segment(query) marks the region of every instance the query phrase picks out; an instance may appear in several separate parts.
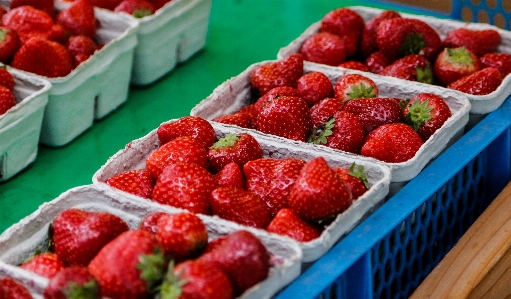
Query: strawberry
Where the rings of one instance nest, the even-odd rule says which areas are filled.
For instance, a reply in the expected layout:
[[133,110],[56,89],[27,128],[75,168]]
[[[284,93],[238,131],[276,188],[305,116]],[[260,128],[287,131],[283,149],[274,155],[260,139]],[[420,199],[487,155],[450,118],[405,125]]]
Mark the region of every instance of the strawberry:
[[11,0],[9,6],[11,10],[17,7],[22,6],[31,6],[35,8],[43,11],[53,18],[55,14],[54,0]]
[[15,31],[18,35],[22,44],[29,40],[32,37],[36,36],[38,37],[47,36],[52,29],[54,22],[51,16],[45,12],[28,5],[24,5],[12,9],[2,16],[2,26]]
[[339,64],[338,67],[340,67],[357,70],[368,72],[370,71],[368,66],[367,65],[363,63],[358,61],[350,60],[351,61],[346,61]]
[[309,108],[321,100],[328,97],[332,97],[334,91],[333,86],[330,80],[324,73],[318,72],[313,72],[302,75],[297,83],[297,89],[299,92],[301,98],[308,104]]
[[365,76],[358,74],[346,74],[338,79],[335,85],[334,90],[335,97],[342,101],[346,103],[354,99],[367,98],[373,98],[378,96],[379,91],[377,86],[375,82],[371,79]]
[[123,233],[109,243],[105,245],[89,264],[88,268],[91,274],[95,276],[101,287],[102,295],[111,298],[148,298],[150,294],[161,281],[164,276],[165,264],[163,256],[158,242],[153,234],[144,230],[129,230]]
[[69,51],[73,58],[74,64],[75,67],[79,65],[85,61],[91,56],[98,50],[96,43],[89,37],[84,35],[74,35],[69,38],[66,45]]
[[162,145],[150,154],[146,159],[146,167],[153,177],[153,178],[157,179],[164,169],[164,168],[170,164],[178,162],[190,163],[194,163],[201,167],[206,167],[208,157],[207,150],[195,139],[191,137],[183,136],[182,137],[178,137]]
[[463,28],[457,28],[447,33],[443,41],[444,46],[450,48],[464,47],[472,52],[479,57],[488,53],[495,52],[502,40],[499,32],[493,29],[480,29],[482,30]]
[[442,86],[446,86],[451,83],[463,77],[473,73],[481,69],[481,63],[478,57],[472,52],[464,47],[457,48],[445,48],[437,57],[434,64],[434,73],[435,77]]
[[297,88],[286,86],[281,86],[273,88],[263,95],[257,99],[254,105],[253,112],[254,112],[253,116],[255,116],[255,120],[257,120],[257,115],[261,112],[262,107],[270,103],[274,99],[278,96],[288,96],[301,97],[300,93]]
[[382,52],[378,51],[369,55],[364,61],[368,68],[370,72],[378,74],[386,67],[392,63],[392,61],[387,58]]
[[319,221],[331,218],[344,211],[351,205],[352,201],[351,193],[348,187],[328,164],[322,156],[312,159],[304,165],[292,188],[288,199],[291,209],[301,218],[305,220],[315,221]]
[[244,128],[252,129],[255,127],[253,123],[252,115],[248,113],[240,112],[236,112],[228,115],[224,115],[216,118],[213,121],[225,124],[234,125]]
[[[219,299],[230,299],[234,298],[232,292],[232,286],[227,275],[217,267],[211,263],[195,260],[190,260],[181,263],[174,267],[173,264],[170,265],[166,276],[158,296],[155,298],[179,298],[183,299],[188,298]],[[180,294],[179,297],[169,297],[170,294]]]
[[152,15],[156,10],[154,6],[151,2],[143,0],[123,0],[115,7],[114,12],[124,12],[133,16],[136,18],[142,18],[146,16]]
[[480,60],[483,68],[488,67],[493,67],[498,69],[501,74],[502,77],[504,77],[511,73],[511,54],[507,53],[488,53],[479,58],[481,59]]
[[327,13],[321,20],[320,29],[323,32],[328,32],[336,35],[342,38],[346,47],[346,56],[353,56],[357,53],[360,37],[365,26],[365,21],[357,12],[349,8],[338,8]]
[[161,245],[166,255],[171,257],[175,261],[182,261],[186,259],[197,257],[204,249],[208,242],[208,231],[201,219],[194,215],[189,213],[178,213],[174,214],[164,214],[159,217],[157,221],[156,238]]
[[95,41],[96,35],[96,18],[93,3],[89,0],[74,0],[73,3],[59,12],[56,17],[56,23],[64,27],[69,36],[76,35],[85,35]]
[[39,75],[51,78],[67,76],[74,68],[72,58],[66,47],[56,42],[39,38],[32,38],[25,43],[15,55],[11,63],[12,67]]
[[346,47],[345,40],[335,34],[327,32],[320,32],[312,35],[305,40],[300,49],[300,52],[306,61],[334,66],[338,65],[346,60]]
[[44,299],[70,299],[74,298],[93,299],[101,299],[101,289],[98,281],[89,271],[87,267],[73,266],[64,269],[60,271],[50,280],[43,293]]
[[395,123],[391,124],[384,124],[369,133],[361,150],[361,155],[371,157],[389,163],[401,163],[413,158],[423,143],[422,139],[414,129],[408,125],[403,123]]
[[424,142],[439,129],[452,114],[449,107],[443,98],[437,95],[429,93],[420,93],[412,98],[404,109],[405,121],[416,130]]
[[269,264],[269,253],[263,243],[251,232],[244,230],[240,230],[220,237],[210,242],[206,248],[205,253],[197,260],[212,263],[222,270],[228,276],[233,288],[233,294],[237,297],[253,286],[267,278],[269,274],[270,265]]
[[431,64],[424,56],[416,54],[412,54],[401,58],[395,61],[380,71],[379,75],[389,76],[402,79],[424,83],[433,84],[434,80],[432,67]]
[[10,277],[4,277],[0,279],[0,298],[5,299],[34,299],[29,291],[24,285]]
[[492,67],[488,67],[480,70],[467,76],[461,78],[453,82],[446,87],[448,88],[460,91],[466,93],[474,95],[485,95],[491,93],[497,89],[500,85],[502,81],[502,77],[498,69]]
[[150,0],[150,2],[154,5],[156,10],[160,9],[161,8],[167,3],[171,1],[172,0]]
[[14,90],[15,83],[13,75],[9,72],[5,66],[0,66],[0,86],[3,86],[7,88],[12,91]]
[[302,219],[295,214],[291,209],[287,208],[282,208],[272,220],[266,229],[268,232],[275,233],[280,235],[287,236],[299,242],[307,242],[311,241],[320,237],[321,233],[321,229],[317,226],[310,223]]
[[344,111],[337,111],[332,117],[323,124],[313,129],[312,132],[307,141],[310,143],[324,145],[328,147],[357,154],[360,150],[365,138],[365,132],[363,124],[357,116],[350,112]]
[[257,114],[257,112],[255,108],[255,102],[254,104],[250,104],[242,107],[237,111],[237,113],[241,113],[249,115],[251,119],[252,126],[254,126],[251,128],[255,128],[255,122]]
[[256,125],[258,130],[265,133],[299,141],[306,141],[308,135],[311,129],[311,123],[309,107],[305,101],[298,97],[286,96],[282,96],[276,98],[262,108],[257,117]]
[[217,187],[229,187],[234,188],[245,189],[245,179],[242,170],[238,164],[233,162],[227,164],[217,173],[214,176]]
[[153,189],[155,184],[155,180],[147,169],[141,169],[135,170],[124,171],[109,178],[104,182],[108,185],[114,188],[142,197],[146,198],[150,198]]
[[343,102],[339,99],[334,97],[332,98],[328,98],[324,99],[316,104],[310,108],[310,112],[312,124],[312,127],[315,128],[322,125],[336,112],[341,110],[343,106]]
[[282,59],[282,60],[266,63],[255,68],[250,74],[250,84],[263,95],[274,87],[285,86],[296,87],[297,81],[303,74],[303,56],[300,54],[292,54]]
[[22,263],[19,267],[36,274],[50,279],[56,275],[60,271],[65,268],[65,265],[58,255],[54,253],[48,252],[37,254],[28,260]]
[[15,54],[21,46],[21,42],[19,37],[16,31],[5,27],[0,27],[0,62],[6,64],[10,63]]
[[231,133],[220,139],[210,147],[207,154],[208,160],[208,168],[212,173],[216,173],[229,163],[234,162],[238,164],[241,168],[248,161],[261,158],[263,154],[261,145],[259,143],[253,136],[247,133],[241,133],[237,134]]
[[392,123],[403,122],[403,114],[400,102],[402,100],[395,98],[367,98],[363,99],[353,100],[346,103],[341,110],[350,112],[356,115],[361,121],[367,134],[383,124]]
[[4,15],[8,12],[6,8],[4,6],[0,6],[0,21],[3,16]]
[[152,196],[152,200],[160,203],[169,205],[184,209],[194,213],[209,214],[210,210],[209,199],[210,193],[216,188],[214,176],[204,168],[192,163],[187,163],[177,162],[166,167],[161,174],[153,190]]
[[305,161],[295,158],[274,159],[270,158],[263,158],[247,162],[243,168],[243,172],[246,178],[246,189],[256,195],[264,201],[268,207],[272,217],[276,215],[279,210],[289,206],[288,199],[289,193],[300,171],[305,164]]
[[203,147],[207,148],[213,144],[216,140],[216,134],[212,125],[205,119],[195,116],[184,116],[175,121],[162,124],[158,127],[157,132],[158,138],[160,142],[160,146],[178,137],[185,136],[192,137],[198,140]]
[[399,18],[402,16],[398,12],[390,10],[385,10],[370,20],[366,23],[361,35],[360,47],[360,51],[364,57],[368,57],[371,54],[378,51],[377,36],[377,30],[379,25],[383,20],[395,18]]
[[[72,208],[65,210],[57,215],[53,221],[51,227],[51,243],[55,252],[66,266],[86,266],[103,246],[122,233],[128,230],[129,228],[126,222],[116,215],[106,212],[94,212],[81,210]],[[82,233],[85,231],[89,232],[86,234]]]
[[348,168],[334,168],[335,171],[348,186],[350,188],[353,200],[357,199],[365,193],[369,188],[368,175],[364,172],[364,168],[361,164],[357,166],[354,162],[352,165]]
[[114,10],[115,8],[122,0],[91,0],[93,5],[94,6],[102,8],[105,8],[110,10]]
[[433,61],[442,48],[442,41],[438,33],[429,25],[421,20],[410,18],[392,18],[390,19],[382,20],[378,26],[376,33],[376,40],[378,45],[378,49],[387,57],[392,60],[402,57],[414,54],[418,54],[422,55],[429,60]]
[[17,103],[13,94],[11,90],[4,86],[0,86],[0,116],[6,113],[10,108],[14,107]]
[[159,218],[169,213],[163,212],[153,212],[149,214],[145,216],[144,216],[139,225],[139,229],[149,231],[147,232],[157,233],[158,229],[158,222]]
[[212,209],[212,213],[224,219],[232,221],[239,224],[263,229],[268,225],[271,220],[270,210],[264,201],[254,193],[237,188],[225,187],[221,187],[216,189],[211,193],[210,202]]

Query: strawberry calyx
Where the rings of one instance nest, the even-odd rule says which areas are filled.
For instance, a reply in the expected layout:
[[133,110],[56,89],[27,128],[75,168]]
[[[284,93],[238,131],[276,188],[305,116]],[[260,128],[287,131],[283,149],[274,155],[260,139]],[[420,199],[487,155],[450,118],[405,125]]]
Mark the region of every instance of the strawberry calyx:
[[133,16],[136,18],[141,18],[152,15],[152,11],[148,9],[144,8],[140,8],[133,11]]
[[179,275],[174,274],[174,263],[172,260],[169,264],[167,272],[164,279],[162,283],[158,289],[154,299],[173,299],[178,298],[182,293],[182,287],[187,281],[179,277]]
[[7,38],[7,36],[10,32],[10,30],[4,29],[0,29],[0,41],[5,41]]
[[62,291],[66,297],[66,298],[71,299],[100,299],[99,292],[99,287],[98,283],[94,280],[90,280],[89,282],[80,285],[74,282],[70,282],[67,288]]
[[377,96],[374,92],[374,86],[371,86],[367,87],[364,83],[360,83],[359,85],[355,84],[350,86],[352,92],[348,92],[347,95],[350,99],[369,98],[373,98]]
[[213,149],[219,149],[231,147],[238,141],[239,141],[239,137],[238,135],[234,133],[229,133],[231,134],[228,134],[222,138],[221,138],[210,147]]
[[415,101],[411,102],[408,107],[409,112],[406,114],[405,118],[407,123],[414,128],[415,131],[419,130],[419,128],[423,125],[425,121],[432,119],[431,113],[432,109],[429,105],[429,101],[426,100],[421,103],[419,100],[415,99]]
[[400,54],[403,56],[407,56],[413,54],[420,54],[421,51],[427,44],[424,38],[423,34],[420,34],[416,32],[414,32],[410,34],[407,34],[404,41],[401,46],[400,50]]
[[357,163],[352,163],[352,164],[349,169],[349,175],[359,179],[362,182],[366,188],[367,189],[369,189],[369,185],[368,178],[367,174],[364,172],[364,168],[362,165],[358,165],[358,168],[356,164]]
[[335,121],[336,121],[334,117],[332,115],[326,122],[319,126],[313,129],[307,140],[308,143],[319,144],[326,144],[327,142],[327,137],[332,135],[333,133],[332,129],[333,129]]
[[148,292],[153,292],[158,289],[159,286],[162,282],[165,275],[166,263],[163,252],[161,248],[157,247],[152,254],[143,254],[139,256],[139,263],[136,268],[140,270],[140,276],[146,283]]
[[434,80],[433,76],[433,72],[431,68],[427,66],[423,68],[422,68],[418,66],[416,68],[416,78],[418,82],[426,83],[429,84],[433,84]]
[[474,61],[464,46],[457,48],[447,48],[448,58],[449,56],[449,62],[464,65],[468,65]]

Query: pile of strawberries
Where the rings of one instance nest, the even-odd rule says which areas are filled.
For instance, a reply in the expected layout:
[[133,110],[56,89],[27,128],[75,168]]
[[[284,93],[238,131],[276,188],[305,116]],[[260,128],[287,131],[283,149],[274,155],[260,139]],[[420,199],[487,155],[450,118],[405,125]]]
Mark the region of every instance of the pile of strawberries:
[[366,22],[356,11],[349,8],[340,8],[331,11],[324,16],[320,23],[320,30],[305,40],[300,49],[306,60],[318,63],[360,70],[409,80],[438,85],[474,95],[486,95],[496,90],[505,76],[511,72],[511,53],[496,53],[502,39],[498,31],[493,29],[477,29],[460,28],[452,30],[443,38],[428,24],[422,20],[402,16],[397,12],[389,10],[383,12]]
[[[101,211],[89,211],[73,208],[61,212],[54,218],[49,231],[49,247],[47,251],[35,255],[20,265],[21,268],[51,280],[44,292],[44,299],[71,298],[154,298],[217,298],[228,299],[237,297],[269,276],[270,267],[276,263],[262,241],[251,232],[244,230],[235,231],[210,240],[207,228],[200,218],[190,213],[176,213],[154,212],[145,216],[137,228],[131,230],[123,219],[109,212]],[[5,290],[4,283],[0,281],[0,288]],[[7,297],[11,298],[32,298],[30,297]]]
[[[117,12],[124,12],[129,14],[137,18],[140,18],[151,15],[156,11],[172,0],[90,0],[94,6],[101,8],[108,9]],[[72,2],[77,0],[65,0],[63,1]]]
[[381,97],[376,83],[368,77],[358,74],[345,74],[332,83],[326,74],[319,72],[303,73],[303,54],[293,54],[281,60],[258,65],[250,74],[250,82],[256,93],[254,102],[231,114],[218,117],[214,121],[252,129],[293,140],[318,144],[344,151],[374,158],[384,162],[395,163],[405,162],[414,157],[420,148],[445,122],[452,114],[444,99],[437,95],[429,93],[420,93],[408,99]]
[[0,116],[6,113],[6,112],[17,104],[17,102],[13,93],[15,85],[14,77],[12,75],[5,67],[0,67]]

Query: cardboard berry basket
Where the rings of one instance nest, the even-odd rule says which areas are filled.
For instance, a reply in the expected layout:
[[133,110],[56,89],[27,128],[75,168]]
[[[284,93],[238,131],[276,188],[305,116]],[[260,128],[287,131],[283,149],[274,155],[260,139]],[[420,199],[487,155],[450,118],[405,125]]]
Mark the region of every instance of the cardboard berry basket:
[[[31,256],[37,250],[46,250],[48,241],[47,234],[49,225],[60,212],[70,208],[75,208],[90,211],[100,211],[109,212],[122,218],[132,230],[137,228],[143,217],[151,213],[159,211],[170,213],[178,213],[182,210],[148,204],[142,201],[133,201],[121,194],[102,191],[92,184],[71,189],[63,193],[57,198],[42,205],[34,212],[6,230],[0,236],[0,275],[4,272],[21,277],[28,281],[33,280],[34,288],[41,294],[48,283],[47,279],[31,273],[16,266]],[[253,230],[251,231],[261,240],[276,261],[271,267],[269,277],[246,291],[240,298],[269,298],[299,275],[302,256],[302,252],[297,243],[290,239],[271,234],[265,234],[259,231]],[[218,221],[212,218],[204,218],[203,220],[208,230],[209,240],[244,228],[225,221]]]
[[29,165],[36,159],[44,111],[48,101],[48,97],[51,85],[47,80],[23,73],[9,67],[6,68],[13,76],[15,80],[15,87],[13,92],[17,102],[17,104],[4,114],[0,116],[0,182],[10,178]]
[[[440,89],[435,86],[411,82],[372,74],[364,72],[364,75],[372,79],[378,87],[380,96],[387,97],[410,98],[419,93],[424,92],[436,94],[444,98],[453,114],[421,147],[414,157],[407,161],[399,163],[386,163],[378,161],[391,169],[391,179],[390,194],[397,192],[403,185],[414,177],[435,157],[462,135],[469,118],[470,102],[463,94],[448,89]],[[265,61],[251,65],[239,75],[226,81],[216,88],[211,94],[192,109],[191,114],[210,120],[220,116],[232,113],[249,104],[254,100],[251,89],[249,77],[251,72],[258,66],[269,62]],[[322,145],[318,145],[277,137],[283,145],[294,146],[314,151],[320,154],[327,153],[344,157],[352,157],[360,160],[377,162],[376,159],[353,154],[330,148]],[[304,72],[319,71],[327,75],[333,84],[343,75],[357,72],[357,71],[341,68],[335,68],[319,65],[312,67],[308,64],[304,66]],[[252,133],[263,136],[271,136],[256,130],[244,129]]]
[[[504,30],[492,25],[479,23],[470,23],[436,17],[398,12],[404,17],[419,19],[429,24],[432,28],[436,30],[442,39],[452,30],[458,28],[465,28],[481,30],[490,28],[496,30],[502,36],[502,41],[496,52],[511,53],[511,32]],[[499,87],[493,92],[486,95],[474,95],[463,93],[470,100],[471,106],[470,114],[486,114],[498,108],[511,93],[511,75],[507,75],[503,80]],[[301,46],[306,39],[319,31],[321,20],[311,25],[300,35],[288,45],[280,49],[277,55],[279,59],[300,51]],[[366,22],[370,20],[385,10],[381,9],[372,8],[361,6],[346,7],[358,12]],[[306,61],[304,63],[312,70],[318,68],[322,69],[324,67],[334,69],[341,67],[329,66]],[[474,116],[478,121],[482,116]],[[443,90],[447,88],[438,87],[439,89]],[[395,80],[404,80],[400,79],[395,78]]]
[[[307,161],[315,157],[323,156],[331,167],[349,167],[353,162],[363,166],[368,175],[370,189],[356,201],[344,212],[338,215],[334,221],[323,231],[320,237],[312,241],[299,243],[303,253],[303,262],[310,262],[316,260],[326,252],[340,239],[347,234],[361,221],[382,204],[385,197],[388,193],[390,180],[390,171],[382,164],[370,161],[359,160],[354,157],[344,157],[329,153],[324,154],[290,145],[282,144],[279,138],[266,138],[260,135],[252,134],[261,145],[263,150],[263,156],[278,159],[289,157],[299,158]],[[105,183],[107,179],[123,171],[145,168],[145,160],[150,153],[160,146],[155,129],[145,136],[131,142],[124,148],[111,157],[93,176],[93,183],[101,188],[117,193],[121,193],[135,201],[145,201],[149,204],[161,206],[161,204],[112,188]],[[245,131],[235,127],[212,123],[219,139],[230,133],[241,133]],[[200,215],[200,217],[217,219],[218,221],[229,222],[216,216]]]

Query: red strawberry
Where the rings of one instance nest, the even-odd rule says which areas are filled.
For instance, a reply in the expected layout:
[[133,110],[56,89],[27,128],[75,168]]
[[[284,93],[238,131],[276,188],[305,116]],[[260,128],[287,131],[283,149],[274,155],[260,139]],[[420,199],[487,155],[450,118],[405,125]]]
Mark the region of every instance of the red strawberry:
[[334,113],[341,110],[344,104],[340,99],[336,98],[326,98],[316,104],[310,108],[311,119],[313,128],[317,127],[321,125],[327,121]]
[[28,5],[45,12],[50,16],[52,17],[55,15],[54,0],[11,0],[9,6],[11,10],[17,7],[22,6]]
[[114,10],[115,8],[122,0],[92,0],[92,4],[97,7],[104,8],[111,10]]
[[267,231],[281,235],[289,237],[299,242],[307,242],[311,241],[320,237],[321,233],[321,229],[318,227],[302,219],[295,214],[291,209],[287,208],[282,208],[273,219],[266,229]]
[[76,35],[69,37],[67,44],[68,49],[73,58],[74,64],[75,67],[79,65],[85,61],[91,56],[98,50],[96,43],[89,37],[84,35]]
[[340,37],[332,33],[326,32],[320,32],[312,35],[305,40],[300,49],[300,53],[303,55],[304,59],[311,62],[335,66],[345,61],[346,59],[346,48],[345,41]]
[[225,165],[219,172],[214,175],[215,180],[218,187],[228,187],[241,189],[245,189],[245,179],[242,170],[238,164],[234,162],[232,162]]
[[47,13],[43,11],[27,5],[23,5],[12,9],[2,16],[2,25],[17,32],[22,42],[26,42],[30,37],[31,33],[42,35],[50,31],[54,23],[52,17]]
[[478,57],[488,53],[495,52],[497,48],[500,44],[502,39],[498,31],[491,29],[484,29],[480,30],[464,28],[458,28],[449,32],[446,36],[443,41],[445,47],[452,48],[462,47],[463,46],[478,56]]
[[473,73],[481,69],[481,63],[478,57],[472,52],[464,47],[460,47],[458,48],[445,48],[437,57],[434,64],[434,75],[441,85],[446,86],[455,81],[463,77]]
[[214,119],[213,120],[213,121],[225,124],[234,125],[244,128],[252,129],[255,127],[253,123],[252,116],[251,114],[242,112],[237,112],[230,114],[221,116]]
[[350,188],[353,200],[357,199],[365,193],[369,188],[368,175],[364,172],[364,168],[361,164],[357,166],[354,162],[349,168],[334,168],[335,171],[348,186]]
[[212,174],[204,168],[192,163],[185,163],[177,162],[166,167],[161,174],[153,190],[152,196],[152,200],[160,203],[169,205],[184,209],[194,213],[209,214],[210,211],[209,198],[210,193],[216,188],[215,180]]
[[255,107],[255,102],[254,104],[250,104],[242,107],[236,112],[245,114],[250,115],[251,119],[251,123],[254,127],[252,127],[253,129],[255,126],[255,122],[257,114]]
[[5,87],[12,91],[14,90],[15,83],[13,75],[9,72],[5,66],[0,66],[0,85]]
[[129,14],[137,18],[142,18],[146,16],[152,15],[156,10],[154,6],[151,2],[143,0],[123,0],[115,7],[114,12],[124,12]]
[[270,210],[264,201],[254,193],[237,188],[227,187],[221,187],[214,190],[211,194],[210,202],[212,209],[212,213],[224,219],[232,221],[239,224],[263,229],[268,225],[271,220]]
[[189,213],[178,213],[174,214],[164,214],[157,218],[156,238],[161,245],[166,255],[171,257],[175,262],[183,260],[196,257],[201,254],[208,242],[208,231],[201,219],[194,215]]
[[366,98],[364,99],[352,100],[345,104],[342,109],[356,115],[361,121],[367,134],[368,133],[383,124],[403,122],[403,114],[400,102],[402,100],[395,98]]
[[368,66],[367,65],[363,63],[358,61],[350,60],[351,61],[346,61],[337,65],[340,67],[357,70],[369,72],[370,71]]
[[467,76],[463,77],[458,80],[453,82],[446,87],[466,93],[474,95],[485,95],[491,93],[497,89],[500,85],[502,81],[502,77],[498,69],[492,67],[488,67],[480,70]]
[[289,207],[288,198],[291,189],[302,168],[305,164],[305,161],[295,158],[274,159],[268,158],[263,158],[247,162],[243,169],[246,179],[246,189],[256,195],[264,201],[270,210],[271,216],[274,217],[281,208]]
[[212,173],[216,173],[222,169],[226,165],[232,162],[236,163],[241,167],[248,161],[261,158],[263,154],[261,145],[259,143],[253,136],[247,133],[243,133],[237,134],[231,133],[220,139],[210,147],[207,154],[208,160],[208,168]]
[[47,278],[51,278],[57,274],[60,271],[66,267],[63,262],[56,254],[49,252],[45,252],[43,253],[37,254],[27,261],[21,264],[20,267],[21,268]]
[[4,277],[0,279],[0,297],[3,299],[34,299],[29,291],[24,285],[10,277]]
[[483,67],[493,67],[498,69],[501,74],[502,77],[504,77],[511,73],[511,54],[507,53],[490,53],[483,55],[480,59]]
[[206,248],[206,252],[198,260],[212,263],[221,269],[228,276],[233,288],[233,295],[238,296],[253,286],[267,278],[269,274],[269,253],[263,243],[253,234],[245,230],[240,230],[220,237],[210,242]]
[[167,3],[171,1],[172,0],[150,0],[150,2],[152,2],[155,7],[156,11],[157,10],[161,8]]
[[346,74],[338,79],[335,85],[334,90],[335,97],[342,101],[346,103],[354,99],[367,98],[373,98],[378,96],[379,92],[378,88],[375,82],[371,79],[362,75],[358,74]]
[[372,157],[381,161],[392,163],[398,163],[407,161],[415,156],[416,153],[422,145],[423,141],[415,130],[407,124],[401,123],[395,123],[391,124],[384,124],[369,133],[361,150],[361,154],[364,156]]
[[289,199],[290,208],[301,218],[306,220],[317,221],[324,220],[333,217],[347,209],[351,205],[352,201],[351,193],[348,187],[328,164],[326,160],[322,157],[317,157],[307,162],[301,171],[297,179],[290,192]]
[[377,30],[379,25],[383,20],[395,18],[399,18],[402,16],[398,12],[389,10],[387,10],[382,12],[366,23],[362,33],[360,44],[360,51],[364,57],[366,57],[373,53],[378,51],[377,36]]
[[11,90],[4,86],[0,86],[0,116],[7,112],[10,108],[14,107],[17,103],[13,94]]
[[277,61],[266,63],[255,68],[250,75],[250,82],[253,87],[259,91],[261,95],[263,95],[274,87],[285,86],[296,87],[297,81],[303,74],[303,56],[300,54],[292,54],[279,61]]
[[43,293],[44,299],[69,299],[73,298],[94,299],[101,299],[101,289],[99,283],[86,267],[75,266],[73,267],[66,268],[60,271],[50,280]]
[[160,146],[178,137],[185,136],[192,137],[198,140],[201,145],[206,148],[212,145],[216,140],[216,134],[212,125],[205,119],[195,116],[184,116],[175,121],[162,124],[158,127],[157,132],[158,138],[160,142]]
[[39,38],[32,38],[25,43],[15,55],[11,63],[11,65],[15,68],[50,78],[67,76],[74,68],[72,57],[66,47],[56,42]]
[[194,163],[201,167],[207,167],[207,150],[195,139],[191,137],[183,136],[182,137],[178,137],[162,145],[150,154],[146,159],[146,167],[153,177],[153,178],[157,179],[164,169],[164,168],[170,164],[178,162],[190,163]]
[[418,132],[424,142],[442,126],[452,114],[449,107],[443,98],[437,95],[429,93],[420,93],[412,98],[404,109],[405,120],[410,125]]
[[311,129],[311,122],[309,108],[306,102],[302,99],[298,97],[286,96],[282,96],[276,98],[262,108],[257,118],[257,129],[262,132],[298,141],[306,141]]
[[416,54],[412,54],[399,59],[395,61],[380,71],[379,75],[389,76],[407,80],[414,81],[431,84],[434,82],[433,73],[432,69],[431,64],[424,56]]
[[131,170],[122,172],[111,177],[106,180],[105,183],[114,188],[142,197],[147,198],[151,198],[152,189],[154,188],[155,180],[151,175],[149,171],[145,169],[141,169],[137,170]]
[[300,93],[297,88],[286,86],[279,86],[281,87],[277,87],[273,88],[262,96],[258,98],[258,99],[254,105],[254,109],[255,120],[257,120],[257,116],[260,112],[263,106],[267,105],[269,103],[278,96],[288,96],[301,97]]
[[10,63],[15,54],[21,46],[21,42],[19,37],[16,31],[5,27],[0,27],[0,62],[6,64]]
[[163,279],[165,266],[164,259],[155,236],[151,233],[144,230],[129,230],[120,235],[102,248],[100,252],[93,259],[88,266],[90,273],[94,275],[99,282],[102,291],[102,295],[111,298],[149,298],[149,293],[153,291],[156,286],[157,281]]
[[353,56],[357,53],[360,38],[365,25],[364,19],[355,11],[349,8],[338,8],[327,13],[321,20],[320,31],[327,32],[337,35],[343,39],[346,47],[346,54],[348,57]]
[[176,292],[180,294],[178,298],[184,299],[189,298],[218,299],[233,299],[232,286],[227,275],[217,267],[209,263],[196,260],[190,260],[181,263],[174,267],[170,265],[167,274],[159,293],[160,297],[156,298],[175,298],[167,296]]
[[357,116],[350,112],[344,111],[337,111],[333,116],[322,125],[313,129],[311,134],[308,139],[309,143],[324,145],[328,147],[358,154],[364,141],[365,135],[364,127],[361,121]]
[[332,83],[328,77],[324,73],[318,72],[312,72],[303,75],[297,82],[297,90],[299,91],[301,99],[305,100],[309,107],[313,106],[315,104],[321,100],[328,97],[332,97],[334,92]]
[[56,23],[64,27],[64,28],[68,33],[70,35],[83,35],[87,36],[93,40],[95,40],[96,36],[96,18],[93,3],[89,0],[75,0],[71,5],[67,7],[60,11],[56,17]]
[[113,214],[106,212],[93,212],[76,209],[67,209],[56,216],[52,223],[51,229],[51,241],[55,252],[64,263],[68,266],[86,266],[102,247],[120,234],[129,229],[127,223],[119,217]]
[[382,52],[378,51],[371,54],[365,59],[365,63],[367,66],[370,72],[378,74],[386,67],[392,63],[392,61],[387,58]]
[[421,20],[410,18],[392,18],[390,19],[382,20],[378,26],[376,37],[378,48],[385,56],[392,60],[402,57],[414,54],[421,54],[429,60],[434,60],[442,48],[442,42],[438,33],[429,25]]

